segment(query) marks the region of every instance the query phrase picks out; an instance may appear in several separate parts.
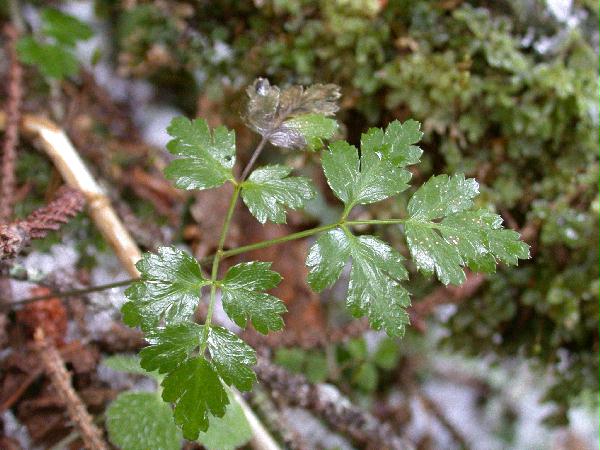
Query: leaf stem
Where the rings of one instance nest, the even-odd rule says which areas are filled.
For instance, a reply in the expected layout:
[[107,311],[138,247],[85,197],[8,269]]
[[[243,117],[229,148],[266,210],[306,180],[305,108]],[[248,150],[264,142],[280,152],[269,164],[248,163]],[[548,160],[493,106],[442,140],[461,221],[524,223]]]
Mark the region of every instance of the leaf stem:
[[408,219],[372,219],[370,220],[359,220],[345,221],[345,224],[349,226],[360,225],[376,225],[397,224],[401,224],[405,223]]
[[338,222],[305,230],[280,237],[251,244],[231,249],[223,252],[223,258],[225,258],[237,255],[251,251],[268,247],[282,243],[308,237],[321,232],[330,230],[338,226]]
[[239,180],[240,183],[246,179],[255,163],[259,157],[266,144],[268,139],[267,136],[263,136],[260,142],[254,151],[250,159],[244,169]]
[[221,231],[217,249],[212,262],[211,276],[210,280],[211,284],[209,303],[204,328],[204,336],[203,343],[201,347],[201,353],[204,353],[207,343],[208,334],[210,327],[216,301],[216,295],[218,272],[220,262],[224,256],[223,249],[237,202],[241,189],[241,184],[236,184],[231,198],[228,209]]
[[[199,261],[201,265],[205,266],[212,263],[212,268],[217,272],[220,263],[223,259],[252,251],[295,240],[304,238],[342,226],[400,224],[405,223],[408,219],[382,219],[341,221],[290,234],[282,237],[258,242],[224,251],[222,250],[233,213],[241,187],[236,187],[232,199],[228,213],[227,227],[224,233],[222,232],[217,253],[203,258]],[[11,309],[17,306],[37,301],[55,297],[62,298],[81,295],[104,290],[128,285],[138,280],[137,278],[133,278],[117,282],[94,286],[87,288],[65,291],[52,292],[46,295],[37,296],[23,299],[16,300],[5,307],[0,307],[0,311]],[[211,302],[209,306],[210,318],[214,307],[214,302],[212,299],[212,292],[214,287],[216,298],[216,289],[218,284],[216,280],[217,273],[213,276],[211,269]]]
[[[256,243],[238,247],[228,250],[222,252],[221,259],[223,259],[248,252],[307,237],[345,225],[347,226],[366,225],[376,225],[399,224],[405,223],[407,219],[389,219],[355,220],[347,221],[342,219],[338,222],[329,224],[301,231],[273,239],[261,241]],[[201,265],[207,264],[214,260],[215,255],[210,255],[200,260]]]

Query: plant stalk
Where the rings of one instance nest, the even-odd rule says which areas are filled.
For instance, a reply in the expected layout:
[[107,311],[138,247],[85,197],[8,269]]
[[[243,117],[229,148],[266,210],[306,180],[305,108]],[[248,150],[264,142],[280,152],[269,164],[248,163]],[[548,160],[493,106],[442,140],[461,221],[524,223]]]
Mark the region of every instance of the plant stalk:
[[204,328],[204,337],[201,349],[201,353],[203,353],[207,344],[207,340],[216,301],[216,295],[218,271],[220,262],[224,254],[223,249],[237,202],[241,189],[241,184],[237,184],[234,189],[229,205],[226,217],[223,224],[221,231],[217,249],[212,261],[211,278],[210,280],[211,284],[209,302]]
[[267,137],[262,137],[260,142],[254,151],[249,161],[243,171],[239,181],[241,183],[246,179],[255,163],[259,157],[267,142]]

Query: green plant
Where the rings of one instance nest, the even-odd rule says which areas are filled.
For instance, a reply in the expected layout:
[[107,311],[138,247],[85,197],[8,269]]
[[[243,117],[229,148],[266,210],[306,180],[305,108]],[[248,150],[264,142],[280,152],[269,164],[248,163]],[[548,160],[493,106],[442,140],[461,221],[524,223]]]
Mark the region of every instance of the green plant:
[[[129,25],[116,42],[121,68],[174,91],[173,77],[154,76],[159,73],[177,74],[185,84],[201,69],[197,88],[219,106],[236,102],[245,84],[265,73],[276,82],[312,83],[331,79],[345,92],[344,105],[338,116],[352,142],[358,141],[357,130],[384,125],[392,119],[410,117],[422,122],[424,153],[418,175],[425,179],[434,173],[463,173],[482,182],[482,198],[511,222],[511,228],[521,228],[535,251],[535,260],[509,271],[500,269],[446,322],[437,321],[449,334],[440,344],[475,357],[511,358],[524,357],[555,380],[547,398],[561,408],[562,424],[567,420],[566,410],[582,397],[598,397],[598,204],[598,4],[587,1],[574,2],[563,11],[570,15],[569,24],[551,13],[545,2],[525,0],[498,3],[469,0],[459,2],[343,0],[267,0],[259,4],[219,0],[196,6],[193,12],[170,14],[169,39],[157,38],[158,25],[151,27],[139,18],[152,14],[163,18],[161,3],[145,3],[129,9],[104,0],[105,9]],[[157,64],[148,49],[161,44],[172,57]],[[378,217],[396,213],[390,201],[377,207]],[[391,229],[387,237],[400,249],[404,240]],[[222,107],[219,113],[230,122],[230,107]],[[227,57],[215,57],[218,49],[227,48]],[[427,283],[418,292],[424,295],[433,287]],[[569,371],[564,371],[564,361],[569,360]]]
[[[402,254],[373,235],[356,235],[356,226],[392,225],[403,229],[412,258],[421,271],[435,275],[445,284],[460,284],[465,278],[463,267],[494,273],[498,261],[511,265],[529,256],[528,246],[519,240],[518,232],[502,229],[500,217],[484,207],[475,207],[478,183],[461,175],[433,177],[416,190],[409,200],[406,217],[381,220],[360,220],[352,217],[355,206],[372,204],[395,196],[408,189],[412,173],[406,168],[419,162],[422,151],[417,145],[422,135],[417,121],[391,122],[385,130],[375,128],[362,135],[360,150],[344,141],[333,142],[322,153],[322,167],[330,188],[345,208],[336,222],[274,239],[225,250],[227,234],[239,197],[259,221],[286,222],[285,209],[300,209],[316,192],[307,178],[290,176],[291,169],[278,164],[251,169],[268,142],[282,148],[315,150],[335,133],[335,121],[329,117],[337,111],[338,89],[332,85],[315,85],[306,89],[296,86],[281,90],[260,78],[247,91],[249,98],[245,121],[263,137],[239,178],[233,173],[236,160],[235,134],[222,126],[211,131],[203,119],[174,118],[167,131],[173,138],[166,147],[177,157],[164,171],[177,187],[188,189],[209,189],[228,183],[234,186],[215,255],[201,262],[176,247],[162,247],[155,253],[147,253],[137,265],[142,277],[125,292],[129,300],[121,309],[126,324],[142,328],[150,345],[140,352],[140,367],[162,375],[162,400],[174,404],[173,415],[185,438],[193,440],[208,429],[211,422],[225,414],[230,400],[227,386],[248,392],[256,379],[252,367],[256,362],[255,350],[230,331],[212,322],[218,291],[226,314],[243,329],[249,320],[257,331],[264,334],[283,328],[284,303],[267,292],[282,281],[267,262],[254,261],[236,264],[220,277],[220,265],[224,258],[284,242],[319,235],[305,260],[309,269],[308,282],[316,292],[331,286],[340,278],[343,268],[351,261],[346,305],[354,317],[367,316],[372,327],[393,336],[402,336],[409,321],[406,309],[410,303],[409,293],[401,283],[409,278]],[[202,325],[191,319],[202,298],[201,290],[209,290],[207,314]],[[204,275],[202,265],[210,264],[210,274]]]
[[36,36],[25,36],[20,39],[17,46],[18,53],[22,62],[36,66],[45,77],[59,79],[77,74],[80,64],[74,53],[75,48],[78,42],[88,40],[94,35],[90,26],[80,21],[74,17],[52,8],[46,8],[41,11],[41,29],[37,31]]

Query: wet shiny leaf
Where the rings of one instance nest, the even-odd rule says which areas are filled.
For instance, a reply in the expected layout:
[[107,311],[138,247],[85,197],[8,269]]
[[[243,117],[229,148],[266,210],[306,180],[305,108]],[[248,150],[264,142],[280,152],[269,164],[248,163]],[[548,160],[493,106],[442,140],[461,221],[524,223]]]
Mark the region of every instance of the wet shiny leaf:
[[433,177],[415,192],[408,205],[409,219],[405,225],[406,236],[411,254],[419,269],[426,273],[435,273],[444,284],[461,284],[466,278],[462,267],[467,266],[476,271],[494,272],[498,261],[514,265],[521,259],[529,258],[528,245],[519,240],[519,235],[516,231],[502,229],[502,218],[486,210],[469,210],[473,205],[473,199],[478,193],[478,183],[473,179],[465,179],[463,174],[450,177],[443,175]]
[[354,317],[368,316],[372,329],[383,329],[391,336],[401,336],[410,320],[405,310],[410,304],[409,293],[400,285],[400,281],[407,279],[407,272],[403,264],[403,257],[387,244],[372,236],[355,236],[339,228],[322,235],[310,249],[307,261],[309,268],[309,285],[318,291],[330,286],[338,279],[349,258],[352,263],[348,290],[347,305]]
[[211,132],[206,122],[202,119],[195,119],[191,121],[184,117],[174,118],[166,131],[174,138],[167,145],[167,149],[175,155],[181,157],[171,162],[165,170],[165,175],[174,181],[176,186],[182,189],[207,189],[219,186],[229,180],[235,180],[232,171],[235,161],[235,133],[221,126],[216,128]]
[[141,361],[141,366],[145,369],[151,371],[156,370],[160,373],[166,373],[173,370],[188,358],[190,354],[202,344],[203,340],[203,327],[193,322],[183,322],[183,323],[172,325],[147,334],[146,338],[151,345],[145,348],[140,351]]
[[225,414],[226,406],[229,402],[226,391],[214,368],[205,360],[201,357],[189,359],[167,375],[162,384],[163,390],[162,395],[163,401],[175,403],[174,418],[176,423],[182,426],[183,434],[186,439],[193,440],[197,439],[200,431],[207,431],[209,424],[209,415],[221,417]]
[[342,141],[331,144],[328,151],[324,152],[322,159],[323,168],[329,185],[339,199],[343,201],[348,209],[356,205],[374,203],[395,195],[407,189],[411,174],[404,166],[418,162],[422,150],[413,145],[421,136],[417,122],[411,121],[407,122],[403,125],[396,121],[389,125],[385,132],[380,129],[372,129],[362,135],[360,157],[358,151],[354,146]]
[[256,379],[252,368],[256,363],[256,355],[254,350],[247,344],[233,333],[224,328],[213,325],[210,329],[208,339],[208,347],[211,357],[211,361],[218,373],[225,383],[236,386],[239,390],[246,391],[250,391]]
[[315,196],[315,191],[310,180],[305,177],[288,177],[291,168],[281,165],[272,165],[257,169],[251,174],[247,181],[243,182],[241,194],[244,202],[259,222],[264,223],[268,220],[275,223],[285,223],[286,219],[285,208],[296,209],[302,208],[308,200]]
[[229,269],[224,278],[221,286],[223,307],[228,316],[239,326],[245,329],[246,323],[249,319],[256,330],[263,334],[267,334],[271,330],[280,330],[283,326],[283,321],[280,315],[287,311],[282,301],[264,291],[273,288],[279,284],[281,277],[277,272],[270,270],[270,263],[264,262],[250,262],[238,264]]
[[174,247],[160,247],[156,254],[146,253],[136,265],[141,274],[141,279],[132,284],[126,291],[125,295],[129,300],[122,308],[124,322],[131,326],[141,326],[144,330],[153,328],[162,319],[167,325],[184,321],[189,319],[199,302],[200,288],[209,282],[202,276],[201,269],[197,261],[190,255],[185,252]]

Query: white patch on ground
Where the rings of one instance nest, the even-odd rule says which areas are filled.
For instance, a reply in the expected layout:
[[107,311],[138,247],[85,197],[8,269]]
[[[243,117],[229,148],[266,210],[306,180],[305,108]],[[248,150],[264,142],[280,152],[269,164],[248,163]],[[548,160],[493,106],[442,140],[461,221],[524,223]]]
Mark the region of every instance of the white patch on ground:
[[16,440],[23,449],[34,450],[41,449],[41,447],[32,445],[30,436],[25,426],[19,422],[12,412],[9,410],[2,413],[2,421],[4,425],[4,429],[3,432],[5,436]]
[[[543,423],[544,418],[554,411],[554,406],[550,403],[542,403],[543,396],[551,381],[549,378],[531,370],[526,362],[519,360],[508,361],[497,367],[484,360],[467,360],[457,357],[438,355],[435,360],[436,372],[440,374],[458,372],[486,381],[497,393],[491,395],[486,406],[478,406],[477,392],[469,386],[438,378],[433,378],[424,385],[424,391],[441,409],[446,417],[466,439],[474,450],[489,450],[550,448],[564,430],[547,428]],[[582,408],[571,411],[572,424],[570,429],[591,448],[598,448],[598,418],[590,411]],[[516,415],[511,443],[500,439],[499,435],[502,430],[501,415],[508,405]],[[436,443],[436,449],[454,448],[450,440],[447,447],[444,440]],[[418,430],[422,430],[429,419],[420,419]],[[431,436],[445,436],[436,430]],[[412,409],[419,412],[418,406]]]
[[453,449],[457,448],[454,444],[448,431],[436,421],[432,419],[418,399],[413,397],[410,401],[411,420],[404,431],[407,437],[413,442],[417,442],[425,436],[435,436],[435,448],[442,449]]
[[141,108],[135,112],[135,121],[140,128],[143,137],[146,142],[152,145],[160,148],[164,148],[169,140],[171,139],[166,130],[168,126],[173,118],[182,115],[181,111],[171,106],[157,105],[148,105],[143,108]]
[[156,391],[157,386],[155,381],[148,377],[140,375],[135,375],[111,369],[102,364],[99,364],[97,370],[98,378],[109,385],[111,389],[122,391],[135,391],[152,392]]
[[284,418],[300,436],[308,448],[314,449],[318,448],[348,450],[354,449],[347,440],[340,436],[332,433],[329,429],[324,426],[321,421],[305,410],[298,408],[286,408],[281,411]]

